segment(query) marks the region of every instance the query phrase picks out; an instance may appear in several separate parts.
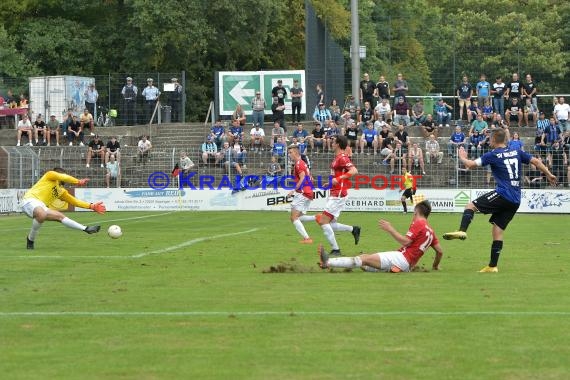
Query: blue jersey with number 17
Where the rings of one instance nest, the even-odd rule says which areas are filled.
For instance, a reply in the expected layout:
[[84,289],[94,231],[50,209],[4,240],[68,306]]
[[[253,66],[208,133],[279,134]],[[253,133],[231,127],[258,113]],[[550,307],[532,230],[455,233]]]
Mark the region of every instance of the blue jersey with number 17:
[[532,156],[524,151],[506,148],[496,148],[480,157],[476,162],[483,166],[490,165],[492,173],[496,183],[496,189],[497,193],[507,200],[516,204],[520,204],[521,200],[521,181],[523,174],[522,164],[529,164]]

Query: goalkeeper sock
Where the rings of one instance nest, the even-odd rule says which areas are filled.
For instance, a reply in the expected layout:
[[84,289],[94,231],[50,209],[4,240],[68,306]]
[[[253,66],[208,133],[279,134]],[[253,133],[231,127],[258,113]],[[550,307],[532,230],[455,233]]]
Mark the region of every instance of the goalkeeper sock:
[[67,227],[74,229],[77,229],[82,231],[85,230],[86,226],[79,223],[67,217],[66,217],[60,222]]
[[28,239],[32,241],[34,241],[42,225],[43,224],[39,222],[35,219],[33,219],[32,222],[32,227],[28,236]]
[[402,202],[403,208],[405,213],[407,213],[407,206],[406,201],[402,201],[401,204]]

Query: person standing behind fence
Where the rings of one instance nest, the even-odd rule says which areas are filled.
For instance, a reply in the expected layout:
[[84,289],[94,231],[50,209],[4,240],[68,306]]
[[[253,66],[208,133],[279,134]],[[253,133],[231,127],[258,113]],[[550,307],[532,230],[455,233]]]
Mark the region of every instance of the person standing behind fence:
[[123,106],[123,118],[124,124],[130,126],[136,124],[136,98],[138,94],[138,90],[137,86],[133,84],[133,79],[130,77],[126,77],[126,85],[122,88],[121,93],[124,101]]
[[99,95],[94,83],[90,83],[92,84],[89,84],[88,88],[85,92],[85,106],[89,112],[89,113],[95,117],[95,113],[96,105]]
[[265,111],[266,103],[264,99],[261,95],[261,91],[256,91],[256,94],[251,103],[252,113],[252,119],[253,125],[259,125],[263,130],[264,120],[264,115]]
[[160,92],[158,88],[154,87],[152,78],[147,78],[147,87],[143,88],[142,95],[145,99],[145,118],[144,123],[148,122],[150,123],[154,122],[154,116],[151,121],[151,116],[152,116],[157,103]]
[[168,101],[171,107],[171,122],[180,122],[179,116],[181,111],[181,105],[183,94],[183,89],[182,85],[178,82],[178,78],[172,78],[171,81],[174,86],[174,90],[168,93]]
[[293,85],[290,89],[292,100],[292,122],[295,123],[295,122],[300,123],[301,121],[301,111],[302,105],[303,89],[299,85],[298,80],[294,80]]

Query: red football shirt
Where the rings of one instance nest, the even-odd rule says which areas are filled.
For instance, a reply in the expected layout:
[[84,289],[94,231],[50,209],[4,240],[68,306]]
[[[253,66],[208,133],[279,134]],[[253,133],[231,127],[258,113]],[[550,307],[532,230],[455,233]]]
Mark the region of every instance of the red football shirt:
[[[346,173],[354,166],[349,157],[343,152],[337,155],[333,161],[331,165],[331,171],[333,176],[338,179],[342,175]],[[348,190],[350,182],[348,180],[344,180],[339,183],[333,185],[330,191],[330,196],[339,197],[346,197],[348,193]]]
[[416,265],[427,249],[439,243],[436,235],[425,219],[418,219],[413,221],[405,235],[412,240],[411,244],[406,247],[402,247],[398,250],[403,253],[411,268]]
[[312,178],[309,169],[306,164],[301,158],[294,164],[294,172],[295,184],[299,181],[301,177],[301,173],[305,173],[304,181],[302,187],[295,192],[302,193],[306,197],[311,200],[314,198]]

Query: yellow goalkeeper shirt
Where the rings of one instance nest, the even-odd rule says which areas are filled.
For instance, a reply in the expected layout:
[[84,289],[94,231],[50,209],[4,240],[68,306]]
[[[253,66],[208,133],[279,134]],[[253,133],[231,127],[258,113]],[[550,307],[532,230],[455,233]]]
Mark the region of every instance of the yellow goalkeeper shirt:
[[411,173],[410,172],[406,172],[404,175],[404,188],[407,189],[414,187],[413,186],[413,178]]
[[47,206],[51,208],[61,208],[57,206],[62,201],[72,204],[77,207],[88,209],[90,208],[90,204],[74,197],[64,188],[63,183],[78,184],[79,180],[69,175],[56,172],[57,171],[48,171],[42,177],[34,186],[25,193],[23,199],[36,199],[42,201]]

